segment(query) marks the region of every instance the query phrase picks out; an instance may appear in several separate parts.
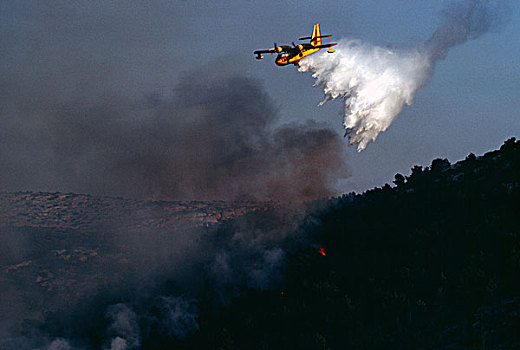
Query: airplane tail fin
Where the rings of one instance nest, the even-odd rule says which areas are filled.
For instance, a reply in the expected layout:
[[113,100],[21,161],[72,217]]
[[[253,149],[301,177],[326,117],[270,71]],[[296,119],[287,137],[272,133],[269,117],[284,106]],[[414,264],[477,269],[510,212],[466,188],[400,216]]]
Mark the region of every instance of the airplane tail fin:
[[321,32],[320,28],[320,24],[315,24],[313,28],[312,36],[299,38],[298,40],[305,40],[310,39],[310,41],[311,45],[316,47],[322,45],[322,38],[327,38],[333,36],[331,35],[322,35]]
[[313,30],[311,38],[311,43],[313,46],[317,46],[321,45],[321,37],[320,24],[315,24],[313,28]]

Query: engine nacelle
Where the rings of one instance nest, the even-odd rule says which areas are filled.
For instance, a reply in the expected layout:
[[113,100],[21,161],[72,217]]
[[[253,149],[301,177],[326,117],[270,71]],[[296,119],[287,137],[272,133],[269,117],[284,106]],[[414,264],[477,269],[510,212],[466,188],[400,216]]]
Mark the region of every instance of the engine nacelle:
[[257,58],[259,60],[265,58],[259,54],[256,56],[256,60]]

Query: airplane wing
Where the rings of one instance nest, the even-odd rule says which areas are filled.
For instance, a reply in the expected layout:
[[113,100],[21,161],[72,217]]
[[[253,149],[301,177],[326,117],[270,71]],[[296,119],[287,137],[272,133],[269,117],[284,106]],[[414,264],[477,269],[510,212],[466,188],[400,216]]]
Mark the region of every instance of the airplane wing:
[[283,45],[279,47],[281,48],[281,52],[294,52],[292,51],[298,50],[298,49],[288,45]]
[[260,55],[266,53],[286,53],[299,52],[299,48],[287,45],[283,45],[281,46],[275,46],[275,48],[268,49],[264,50],[258,50],[254,51],[255,56],[256,55]]
[[270,48],[272,49],[262,50],[258,50],[254,51],[254,55],[256,55],[256,59],[262,59],[265,58],[261,55],[263,54],[269,53],[270,54],[277,53],[277,50],[274,48]]
[[269,54],[278,53],[287,53],[290,55],[294,55],[298,54],[301,50],[297,47],[293,47],[288,45],[277,46],[275,43],[275,47],[270,49],[262,50],[258,50],[254,51],[254,56],[255,54],[257,59],[263,59],[263,58],[262,54],[269,53]]
[[323,45],[314,46],[314,48],[327,48],[337,45],[337,43],[333,43],[329,44],[325,44]]
[[260,55],[266,53],[275,53],[277,52],[273,47],[272,49],[262,50],[258,50],[254,51],[255,56],[256,55]]

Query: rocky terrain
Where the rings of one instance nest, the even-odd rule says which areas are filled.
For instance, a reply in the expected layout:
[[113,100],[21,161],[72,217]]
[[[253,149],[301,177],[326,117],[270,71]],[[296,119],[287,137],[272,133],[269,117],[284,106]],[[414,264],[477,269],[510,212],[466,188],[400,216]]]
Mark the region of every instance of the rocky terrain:
[[272,203],[240,202],[231,202],[217,201],[209,202],[193,201],[187,202],[177,201],[173,202],[165,201],[147,201],[110,197],[101,197],[78,194],[17,192],[19,193],[0,193],[0,226],[25,227],[58,227],[64,229],[93,230],[106,226],[107,222],[113,222],[114,218],[121,218],[115,230],[155,228],[182,229],[211,224],[253,211],[264,210],[273,205]]
[[161,270],[161,264],[172,263],[177,257],[180,249],[197,240],[202,228],[249,212],[266,211],[273,203],[235,202],[181,202],[147,201],[76,194],[19,192],[0,194],[0,300],[0,314],[4,315],[0,330],[16,328],[25,320],[41,320],[46,313],[70,307],[104,289],[116,288],[123,281],[145,275],[144,270]]

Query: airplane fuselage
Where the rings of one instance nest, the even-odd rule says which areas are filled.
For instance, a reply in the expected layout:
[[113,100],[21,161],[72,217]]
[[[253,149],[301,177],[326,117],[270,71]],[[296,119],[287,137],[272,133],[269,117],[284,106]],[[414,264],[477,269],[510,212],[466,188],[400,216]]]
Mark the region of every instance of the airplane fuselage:
[[278,55],[277,56],[275,60],[275,64],[279,66],[285,66],[291,64],[297,65],[300,60],[305,57],[320,50],[320,48],[314,48],[312,49],[307,49],[302,51],[298,54],[294,56],[288,53],[282,53]]

